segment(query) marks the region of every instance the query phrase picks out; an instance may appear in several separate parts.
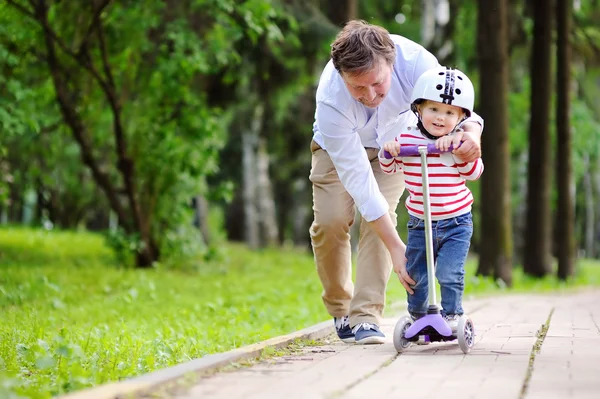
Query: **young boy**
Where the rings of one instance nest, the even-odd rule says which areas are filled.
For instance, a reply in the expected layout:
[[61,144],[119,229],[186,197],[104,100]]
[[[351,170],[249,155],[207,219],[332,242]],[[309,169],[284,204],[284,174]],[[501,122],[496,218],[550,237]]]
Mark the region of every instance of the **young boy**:
[[[420,156],[399,158],[400,146],[434,144],[442,151],[447,151],[452,142],[452,133],[456,131],[460,123],[470,116],[474,102],[474,88],[467,76],[458,70],[442,67],[427,70],[417,81],[411,97],[411,108],[418,118],[417,126],[407,128],[393,141],[385,143],[379,154],[380,166],[385,173],[404,172],[406,188],[409,194],[405,204],[409,214],[408,231],[408,242],[406,252],[408,274],[417,282],[413,288],[414,294],[408,296],[408,310],[414,320],[426,315],[428,303],[428,289],[421,163]],[[477,180],[484,170],[481,158],[467,163],[450,153],[427,155],[434,259],[436,264],[435,273],[441,288],[442,312],[455,334],[459,316],[463,314],[462,299],[464,288],[464,267],[473,231],[471,209],[473,197],[464,180]],[[383,155],[384,149],[395,158],[387,160]]]

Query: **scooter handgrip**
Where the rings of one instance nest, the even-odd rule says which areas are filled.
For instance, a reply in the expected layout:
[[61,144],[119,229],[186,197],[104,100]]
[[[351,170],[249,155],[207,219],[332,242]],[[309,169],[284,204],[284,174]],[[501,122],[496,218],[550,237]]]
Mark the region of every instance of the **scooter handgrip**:
[[[422,145],[409,145],[405,146],[401,146],[400,151],[398,157],[415,156],[419,156],[419,148]],[[441,151],[436,147],[434,143],[429,143],[431,144],[427,144],[427,154],[439,154],[443,152],[449,152],[453,151],[453,147],[451,144],[447,151]],[[389,152],[384,150],[383,154],[386,159],[392,159],[393,157]]]

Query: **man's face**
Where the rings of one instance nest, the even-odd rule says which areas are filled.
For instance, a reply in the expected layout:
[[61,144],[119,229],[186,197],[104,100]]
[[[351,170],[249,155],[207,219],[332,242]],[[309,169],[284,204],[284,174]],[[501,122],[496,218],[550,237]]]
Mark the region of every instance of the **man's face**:
[[366,73],[359,75],[350,75],[346,73],[342,73],[342,77],[349,91],[353,98],[369,108],[375,108],[380,105],[390,89],[391,83],[391,73],[392,67],[382,60],[371,70]]

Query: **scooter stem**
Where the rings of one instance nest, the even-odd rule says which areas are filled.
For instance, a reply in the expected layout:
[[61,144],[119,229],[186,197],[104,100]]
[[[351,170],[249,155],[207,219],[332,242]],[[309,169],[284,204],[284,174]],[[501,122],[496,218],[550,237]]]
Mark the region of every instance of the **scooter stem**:
[[437,302],[435,284],[435,271],[433,249],[433,243],[431,221],[431,213],[427,162],[428,146],[419,146],[418,150],[421,158],[422,180],[423,198],[425,233],[428,282],[428,289],[429,307],[433,306],[437,307]]

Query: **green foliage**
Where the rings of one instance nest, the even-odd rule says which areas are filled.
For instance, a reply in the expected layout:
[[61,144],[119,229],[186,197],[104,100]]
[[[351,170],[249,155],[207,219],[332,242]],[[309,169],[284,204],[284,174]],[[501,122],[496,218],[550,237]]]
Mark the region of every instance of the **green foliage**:
[[[269,0],[229,1],[200,0],[167,8],[164,2],[155,0],[143,3],[113,2],[102,13],[98,23],[93,22],[92,9],[81,3],[48,1],[50,26],[55,31],[59,73],[67,79],[71,98],[93,149],[93,157],[114,184],[116,191],[123,192],[124,178],[118,168],[117,130],[120,124],[124,133],[125,151],[134,164],[136,197],[145,223],[151,225],[151,234],[165,255],[193,252],[192,244],[202,242],[190,227],[192,214],[189,204],[193,195],[208,193],[205,178],[219,170],[218,155],[227,138],[228,116],[218,107],[210,105],[219,101],[209,97],[211,90],[228,80],[244,82],[258,72],[252,67],[258,60],[248,63],[248,53],[261,42],[277,60],[297,68],[299,57],[289,57],[288,49],[298,48],[300,43],[293,34],[297,24],[277,3]],[[8,88],[10,96],[0,104],[0,125],[11,133],[3,137],[1,142],[8,151],[6,180],[14,179],[14,186],[23,191],[29,187],[41,192],[50,203],[47,217],[52,219],[61,203],[66,210],[78,209],[81,215],[73,224],[86,218],[86,210],[107,208],[91,175],[81,161],[80,149],[71,136],[72,126],[67,127],[56,102],[54,84],[48,73],[48,51],[40,25],[16,8],[2,2],[0,18],[0,68],[9,72],[0,83]],[[117,249],[130,248],[138,251],[143,245],[121,245],[123,239],[112,239]],[[135,243],[137,231],[129,229],[127,242]],[[21,7],[33,13],[30,3],[16,2]],[[111,104],[112,94],[117,97],[118,111]],[[122,226],[133,225],[132,221],[120,220]],[[64,219],[54,218],[53,222],[61,224]],[[284,41],[282,26],[288,31]]]
[[196,272],[159,269],[144,271],[114,267],[114,261],[101,236],[96,235],[9,229],[0,231],[0,299],[3,322],[0,327],[0,361],[16,386],[13,391],[29,397],[48,398],[53,395],[148,372],[208,354],[227,350],[300,329],[326,318],[320,298],[320,286],[309,255],[293,251],[268,251],[252,253],[240,246],[227,246],[223,260],[217,263],[199,264]]
[[470,76],[477,70],[475,63],[477,60],[477,36],[472,33],[477,30],[477,5],[475,1],[470,0],[468,1],[461,1],[460,4],[454,25],[455,32],[454,35],[454,47],[453,49],[455,64],[454,66],[466,72]]
[[[384,0],[376,0],[372,1],[364,1],[358,2],[359,12],[358,18],[365,20],[370,23],[380,25],[386,28],[390,33],[399,34],[417,42],[420,40],[420,10],[421,6],[420,1],[416,0],[399,2],[392,2]],[[400,14],[405,18],[400,20],[402,23],[397,22],[396,17]]]

